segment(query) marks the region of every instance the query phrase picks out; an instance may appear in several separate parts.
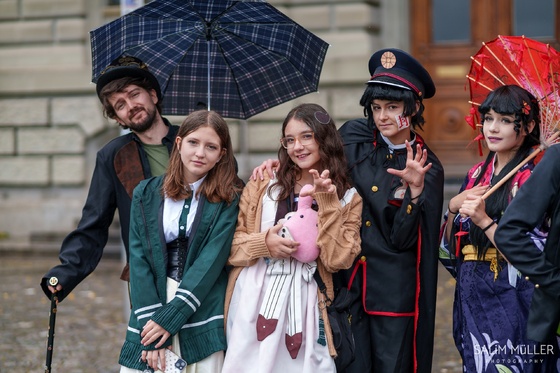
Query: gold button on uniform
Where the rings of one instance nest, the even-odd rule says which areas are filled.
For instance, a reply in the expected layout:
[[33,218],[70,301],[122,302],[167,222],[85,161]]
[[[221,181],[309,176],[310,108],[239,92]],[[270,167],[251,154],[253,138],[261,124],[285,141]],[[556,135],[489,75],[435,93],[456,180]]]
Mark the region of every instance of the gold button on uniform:
[[529,281],[529,276],[527,276],[526,275],[525,280]]
[[365,262],[366,261],[366,257],[365,256],[361,256],[360,260],[363,262]]
[[371,190],[374,192],[377,192],[378,191],[378,187],[376,186],[372,186]]
[[368,228],[369,227],[372,225],[371,220],[370,222],[369,220],[365,222],[365,224]]
[[539,284],[535,284],[535,288],[539,289],[538,288],[541,286]]

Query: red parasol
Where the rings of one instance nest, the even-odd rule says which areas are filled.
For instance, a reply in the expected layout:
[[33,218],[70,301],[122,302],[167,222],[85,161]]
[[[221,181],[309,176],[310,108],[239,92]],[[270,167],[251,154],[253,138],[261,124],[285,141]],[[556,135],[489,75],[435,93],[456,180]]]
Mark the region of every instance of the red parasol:
[[472,57],[471,68],[468,77],[472,107],[470,116],[466,118],[468,123],[474,128],[480,125],[477,108],[491,91],[500,86],[514,84],[520,86],[533,94],[539,102],[541,121],[540,127],[541,139],[539,148],[523,161],[503,179],[484,194],[482,198],[486,198],[513,175],[525,164],[546,148],[559,141],[560,103],[560,53],[555,50],[548,45],[522,36],[499,36],[495,39],[483,44],[482,48]]

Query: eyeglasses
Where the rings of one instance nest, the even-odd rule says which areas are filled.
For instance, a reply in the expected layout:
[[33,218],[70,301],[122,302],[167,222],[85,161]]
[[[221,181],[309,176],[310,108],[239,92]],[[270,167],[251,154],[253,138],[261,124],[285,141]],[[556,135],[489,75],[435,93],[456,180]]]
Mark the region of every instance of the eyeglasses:
[[292,148],[295,146],[297,140],[302,146],[311,145],[314,141],[314,133],[312,132],[305,132],[295,137],[289,136],[280,139],[280,142],[283,147],[287,149]]

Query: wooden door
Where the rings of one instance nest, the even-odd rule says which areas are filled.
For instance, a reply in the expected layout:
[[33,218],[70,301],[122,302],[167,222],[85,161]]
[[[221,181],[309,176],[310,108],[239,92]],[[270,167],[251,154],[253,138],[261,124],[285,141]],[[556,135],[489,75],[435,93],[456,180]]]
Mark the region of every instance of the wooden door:
[[[422,134],[428,144],[436,153],[444,165],[446,178],[461,180],[471,166],[484,159],[479,154],[477,144],[470,141],[480,132],[472,130],[464,119],[470,110],[468,85],[466,76],[470,68],[470,57],[480,49],[482,42],[494,39],[499,35],[524,35],[550,44],[560,52],[560,0],[544,0],[537,2],[529,0],[414,0],[410,2],[411,18],[411,53],[420,60],[431,74],[436,86],[436,96],[425,101],[426,109],[424,115],[426,122]],[[486,149],[482,148],[485,156]]]

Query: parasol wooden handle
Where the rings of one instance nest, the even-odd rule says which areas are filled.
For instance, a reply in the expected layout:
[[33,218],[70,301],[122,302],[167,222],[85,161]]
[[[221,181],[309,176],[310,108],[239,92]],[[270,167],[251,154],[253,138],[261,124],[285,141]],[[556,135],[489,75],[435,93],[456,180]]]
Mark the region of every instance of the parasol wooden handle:
[[526,164],[532,159],[536,157],[544,148],[540,145],[537,149],[528,156],[513,169],[496,184],[487,191],[484,194],[481,198],[484,200],[494,192],[501,186],[511,178],[520,168]]
[[493,186],[487,191],[484,194],[481,198],[484,200],[494,192],[508,180],[524,165],[537,156],[540,152],[553,145],[554,145],[560,136],[560,131],[556,131],[545,140],[544,144],[542,144],[532,153],[528,156],[513,169],[503,178],[495,185]]

